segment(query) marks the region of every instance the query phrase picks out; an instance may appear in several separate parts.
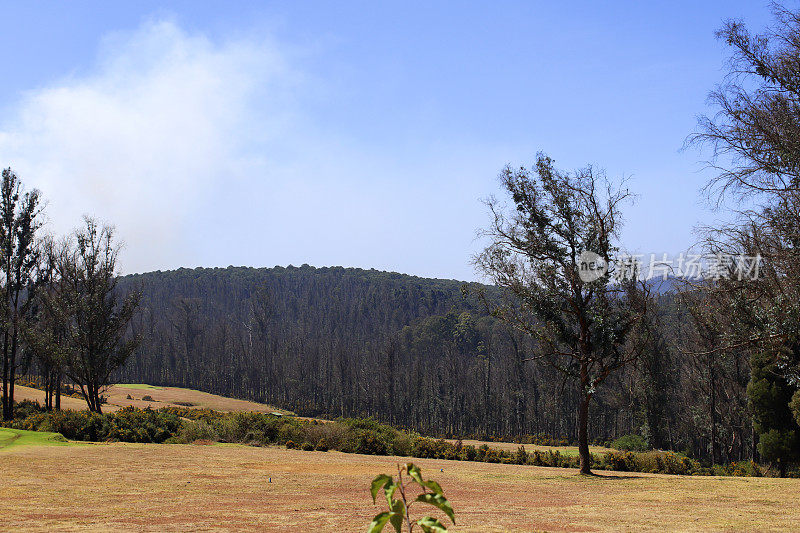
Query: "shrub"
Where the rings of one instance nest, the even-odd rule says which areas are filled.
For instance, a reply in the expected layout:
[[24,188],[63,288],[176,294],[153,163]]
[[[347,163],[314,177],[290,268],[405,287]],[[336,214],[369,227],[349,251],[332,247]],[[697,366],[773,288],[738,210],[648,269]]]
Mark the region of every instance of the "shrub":
[[484,461],[484,459],[489,449],[488,445],[484,444],[477,449],[476,458],[477,461]]
[[618,471],[635,471],[637,466],[636,459],[633,453],[621,451],[619,452],[610,452],[605,455],[605,460],[602,467],[606,469]]
[[525,449],[524,446],[520,446],[517,450],[514,457],[514,463],[522,465],[527,464],[528,460],[528,454]]
[[420,436],[406,432],[396,431],[391,442],[391,449],[390,451],[392,455],[401,456],[411,456],[416,441]]
[[557,467],[567,466],[564,461],[564,457],[562,455],[558,450],[554,451],[550,450],[552,451],[548,451],[546,460],[548,466]]
[[477,451],[474,445],[466,445],[461,449],[460,456],[460,460],[471,461],[475,461],[477,456]]
[[539,450],[534,450],[531,455],[531,464],[538,466],[544,466],[545,464],[544,458],[544,454]]
[[326,445],[331,449],[353,452],[357,445],[357,439],[355,434],[342,424],[335,423],[326,423],[309,426],[307,440],[314,442],[324,441]]
[[376,432],[370,430],[361,434],[356,447],[356,453],[371,455],[388,455],[388,446]]
[[287,441],[286,441],[285,445],[287,449],[296,449],[297,447],[295,443],[293,441],[289,440]]
[[46,412],[43,406],[40,405],[38,401],[24,400],[15,403],[14,412],[14,419],[24,419],[36,413]]
[[160,443],[172,436],[180,429],[181,423],[178,417],[165,412],[149,409],[139,409],[132,407],[126,407],[115,413],[105,415],[109,423],[108,435],[104,436],[106,440],[118,440],[128,442],[144,442]]
[[627,451],[645,451],[649,449],[648,443],[645,438],[637,434],[629,434],[618,438],[610,443],[610,447],[618,450]]
[[493,448],[489,448],[484,455],[484,461],[490,463],[497,463],[501,462],[502,456],[501,452]]
[[758,464],[752,461],[742,461],[740,462],[735,462],[728,466],[729,470],[728,475],[737,476],[743,476],[762,477],[763,473]]
[[209,423],[203,420],[197,421],[184,421],[181,425],[178,440],[184,443],[191,443],[196,441],[211,440],[217,440],[218,438],[217,434]]
[[279,424],[278,427],[276,437],[276,442],[299,441],[305,440],[300,427],[292,424]]
[[109,425],[107,416],[85,411],[56,411],[33,416],[33,426],[28,429],[43,431],[51,431],[60,433],[69,440],[94,441],[107,440]]
[[436,440],[425,438],[418,438],[413,448],[412,453],[413,456],[423,458],[446,459],[460,459],[459,451],[456,446],[442,439]]
[[155,400],[149,395],[145,395],[142,397],[142,401],[152,402]]
[[325,440],[326,439],[320,439],[317,444],[315,448],[316,451],[326,452],[330,449],[329,448]]
[[300,449],[304,451],[313,451],[314,447],[310,442],[306,441],[301,444]]

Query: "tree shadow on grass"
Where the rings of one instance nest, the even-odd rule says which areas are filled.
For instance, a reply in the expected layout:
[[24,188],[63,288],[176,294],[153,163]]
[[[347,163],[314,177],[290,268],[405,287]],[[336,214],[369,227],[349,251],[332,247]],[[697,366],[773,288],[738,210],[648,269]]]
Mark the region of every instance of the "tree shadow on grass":
[[593,473],[587,474],[578,473],[577,478],[594,479],[624,480],[627,479],[641,479],[642,476],[631,475],[605,474]]

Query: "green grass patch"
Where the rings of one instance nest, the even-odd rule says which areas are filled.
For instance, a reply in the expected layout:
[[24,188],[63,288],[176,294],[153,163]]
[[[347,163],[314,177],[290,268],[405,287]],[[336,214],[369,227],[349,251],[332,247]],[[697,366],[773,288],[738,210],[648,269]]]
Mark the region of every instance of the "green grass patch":
[[69,445],[73,445],[59,433],[49,432],[43,432],[4,428],[0,428],[0,451],[23,446],[38,446]]
[[116,384],[113,386],[128,389],[151,390],[162,390],[162,387],[155,386],[147,384]]
[[[516,446],[524,446],[527,452],[531,452],[535,450],[542,452],[558,452],[562,455],[572,457],[577,457],[579,454],[577,446],[540,446],[528,444],[520,444]],[[594,446],[590,445],[589,450],[591,454],[598,454],[607,452],[612,450],[599,446]],[[492,448],[492,442],[487,444]]]

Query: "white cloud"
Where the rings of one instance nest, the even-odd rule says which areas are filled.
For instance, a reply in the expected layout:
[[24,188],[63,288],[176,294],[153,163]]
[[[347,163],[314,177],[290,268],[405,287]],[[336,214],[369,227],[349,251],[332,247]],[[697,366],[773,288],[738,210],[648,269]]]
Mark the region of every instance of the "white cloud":
[[[88,76],[66,78],[51,86],[27,93],[17,105],[11,119],[0,125],[0,162],[15,169],[26,185],[40,188],[49,202],[47,210],[51,231],[63,233],[77,226],[85,213],[113,222],[126,243],[122,266],[127,272],[179,266],[192,257],[184,234],[214,197],[249,174],[253,167],[264,164],[260,156],[253,154],[252,139],[276,136],[289,116],[291,87],[297,79],[276,47],[267,41],[248,39],[215,44],[202,36],[190,35],[170,21],[154,21],[131,33],[113,35],[104,41],[96,66]],[[207,212],[207,216],[223,219],[223,212]]]
[[[197,266],[303,264],[372,267],[443,277],[471,278],[468,260],[475,228],[484,222],[485,214],[477,199],[485,194],[497,170],[512,152],[446,140],[428,131],[424,118],[403,121],[410,102],[392,100],[388,116],[378,116],[347,95],[363,89],[363,78],[313,68],[330,57],[310,44],[311,57],[288,45],[277,46],[261,35],[218,41],[184,31],[171,21],[154,21],[128,33],[117,33],[104,39],[92,70],[26,93],[0,124],[0,165],[14,168],[27,186],[40,188],[48,202],[49,231],[60,234],[73,230],[85,213],[113,223],[126,246],[120,264],[124,273]],[[372,139],[370,131],[380,131],[382,139]]]

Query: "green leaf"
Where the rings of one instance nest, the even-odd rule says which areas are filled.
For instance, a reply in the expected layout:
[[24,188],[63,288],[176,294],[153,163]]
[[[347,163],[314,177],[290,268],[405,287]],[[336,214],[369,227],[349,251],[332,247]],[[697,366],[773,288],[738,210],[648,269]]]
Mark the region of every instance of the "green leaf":
[[424,533],[439,533],[446,532],[447,528],[437,519],[432,517],[427,516],[417,521],[417,523],[422,529]]
[[431,480],[425,481],[422,477],[420,468],[412,463],[408,463],[406,467],[408,473],[418,484],[431,490],[436,494],[443,495],[443,491],[440,485],[435,481]]
[[417,497],[417,501],[427,503],[436,507],[443,511],[455,525],[454,512],[450,503],[445,497],[439,494],[424,493]]
[[380,474],[372,481],[371,486],[371,494],[373,499],[373,503],[375,503],[377,494],[381,487],[393,482],[393,478],[385,474]]
[[373,520],[370,524],[367,533],[380,533],[383,529],[385,525],[390,518],[391,513],[387,512],[382,512],[375,516]]
[[393,497],[395,493],[399,487],[399,484],[392,479],[384,485],[384,490],[386,499],[390,509],[393,505]]
[[421,474],[421,470],[417,466],[412,463],[408,463],[406,467],[407,472],[411,476],[413,480],[417,482],[418,484],[423,485],[423,480]]
[[426,487],[431,490],[435,493],[443,496],[443,490],[439,484],[436,481],[430,480],[426,481],[423,481],[422,484],[425,488]]
[[401,500],[396,500],[392,507],[392,512],[389,520],[392,525],[395,529],[396,533],[402,533],[402,527],[406,512],[405,503]]

